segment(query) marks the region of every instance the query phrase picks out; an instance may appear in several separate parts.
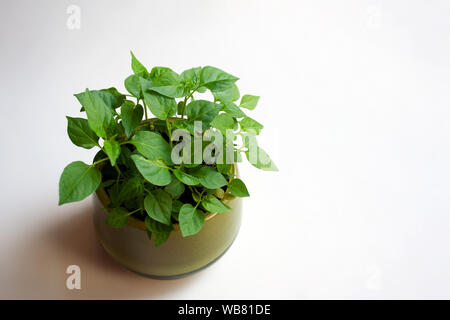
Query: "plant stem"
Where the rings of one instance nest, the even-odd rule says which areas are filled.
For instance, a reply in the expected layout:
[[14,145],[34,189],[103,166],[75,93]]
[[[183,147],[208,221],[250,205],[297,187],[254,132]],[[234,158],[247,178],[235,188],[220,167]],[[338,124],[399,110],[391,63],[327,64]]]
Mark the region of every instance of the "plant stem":
[[142,210],[142,208],[139,208],[127,214],[128,216],[131,215],[136,212]]
[[192,98],[194,93],[202,86],[200,85],[198,86],[191,91],[189,95],[185,97],[184,101],[184,105],[182,111],[181,117],[184,118],[186,108],[187,104],[187,101],[191,98]]
[[196,192],[195,192],[193,188],[189,185],[188,186],[192,193],[195,193],[193,192],[198,193]]
[[199,200],[194,208],[194,210],[198,207],[201,202],[203,193],[206,191],[204,189],[201,194],[199,196],[200,199]]
[[116,183],[118,183],[121,176],[121,171],[118,166],[119,165],[115,165],[115,167],[118,173],[117,179]]
[[148,120],[147,106],[144,100],[143,99],[144,108],[145,116],[145,120]]
[[194,88],[187,98],[187,100],[192,97],[195,92],[202,86],[200,85],[199,85],[195,88]]
[[191,192],[195,192],[195,193],[200,196],[203,194],[201,193],[193,187],[188,185],[188,186],[191,191]]
[[183,104],[181,116],[182,120],[183,119],[185,114],[186,106],[188,99],[188,97],[185,97]]
[[99,160],[93,163],[92,166],[94,166],[98,164],[107,160],[109,160],[109,158],[105,158],[100,160]]
[[172,135],[171,125],[168,118],[167,120],[166,118],[166,124],[168,131],[169,137],[169,141],[171,148],[173,148]]
[[145,188],[143,189],[149,193],[151,193],[151,191],[144,187]]

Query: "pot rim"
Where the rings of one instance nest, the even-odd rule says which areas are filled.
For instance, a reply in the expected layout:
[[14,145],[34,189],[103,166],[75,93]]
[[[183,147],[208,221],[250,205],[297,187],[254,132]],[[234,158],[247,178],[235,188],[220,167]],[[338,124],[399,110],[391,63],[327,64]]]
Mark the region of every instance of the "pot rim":
[[[98,188],[95,192],[98,199],[103,206],[103,208],[106,212],[110,211],[105,207],[111,203],[111,202],[109,197],[104,189],[105,188]],[[146,231],[145,222],[130,215],[127,226],[135,228]],[[205,223],[209,221],[217,215],[218,213],[205,212]],[[173,229],[181,233],[181,230],[178,221],[172,225]],[[238,168],[236,163],[233,163],[232,167],[236,177],[238,177]],[[222,200],[223,203],[227,204],[237,198],[233,196],[232,198]]]

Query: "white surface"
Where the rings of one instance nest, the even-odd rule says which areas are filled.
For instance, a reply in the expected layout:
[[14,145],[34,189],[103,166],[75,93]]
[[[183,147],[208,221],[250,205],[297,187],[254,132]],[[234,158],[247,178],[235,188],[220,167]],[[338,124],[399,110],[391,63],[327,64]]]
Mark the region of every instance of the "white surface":
[[[450,298],[450,144],[450,77],[450,3],[446,1],[81,1],[10,1],[1,1],[0,10],[1,156],[0,165],[3,170],[0,188],[2,215],[0,226],[0,298],[113,298],[159,299],[384,298]],[[65,165],[74,160],[90,161],[94,153],[73,146],[67,136],[65,115],[78,116],[79,104],[71,94],[84,90],[115,86],[123,90],[123,79],[130,74],[130,48],[147,66],[166,65],[178,71],[198,65],[214,65],[240,77],[241,93],[261,94],[260,104],[252,115],[266,126],[260,142],[278,164],[280,173],[265,173],[245,165],[240,168],[252,196],[245,201],[245,215],[241,231],[234,245],[222,259],[210,268],[185,279],[170,281],[150,280],[126,271],[109,259],[95,240],[91,220],[91,200],[57,207],[58,178]],[[80,265],[82,274],[82,290],[68,291],[65,286],[65,268],[71,264]],[[72,4],[81,7],[81,29],[68,30],[66,8]]]

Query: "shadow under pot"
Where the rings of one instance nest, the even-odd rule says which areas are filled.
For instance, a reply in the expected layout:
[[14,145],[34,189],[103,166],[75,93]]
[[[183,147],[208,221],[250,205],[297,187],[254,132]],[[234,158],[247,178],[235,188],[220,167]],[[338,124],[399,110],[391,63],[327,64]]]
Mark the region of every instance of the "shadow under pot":
[[94,197],[94,223],[97,235],[102,245],[108,254],[120,264],[132,271],[152,278],[165,279],[179,278],[200,270],[208,266],[220,258],[232,244],[240,229],[242,210],[242,198],[236,198],[223,201],[232,209],[228,212],[222,213],[206,213],[204,225],[199,233],[183,238],[178,224],[174,224],[174,229],[166,242],[156,248],[154,242],[149,240],[146,232],[144,222],[130,215],[128,225],[119,229],[113,228],[106,224],[107,211],[103,209],[110,201],[104,189],[98,189]]

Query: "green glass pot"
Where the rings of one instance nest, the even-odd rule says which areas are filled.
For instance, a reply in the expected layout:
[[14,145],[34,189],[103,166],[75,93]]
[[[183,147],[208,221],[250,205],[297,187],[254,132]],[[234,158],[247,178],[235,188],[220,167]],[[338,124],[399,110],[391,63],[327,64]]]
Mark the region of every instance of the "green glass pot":
[[107,212],[103,209],[110,201],[104,189],[98,189],[94,198],[94,223],[97,235],[103,247],[113,259],[130,270],[143,275],[155,278],[164,279],[183,277],[208,266],[220,258],[232,244],[240,229],[242,202],[241,197],[223,201],[232,208],[229,212],[216,214],[206,213],[204,227],[197,234],[186,237],[182,237],[179,225],[175,224],[168,240],[156,248],[154,242],[149,240],[146,233],[144,223],[140,220],[131,216],[128,225],[120,229],[112,228],[105,223]]

